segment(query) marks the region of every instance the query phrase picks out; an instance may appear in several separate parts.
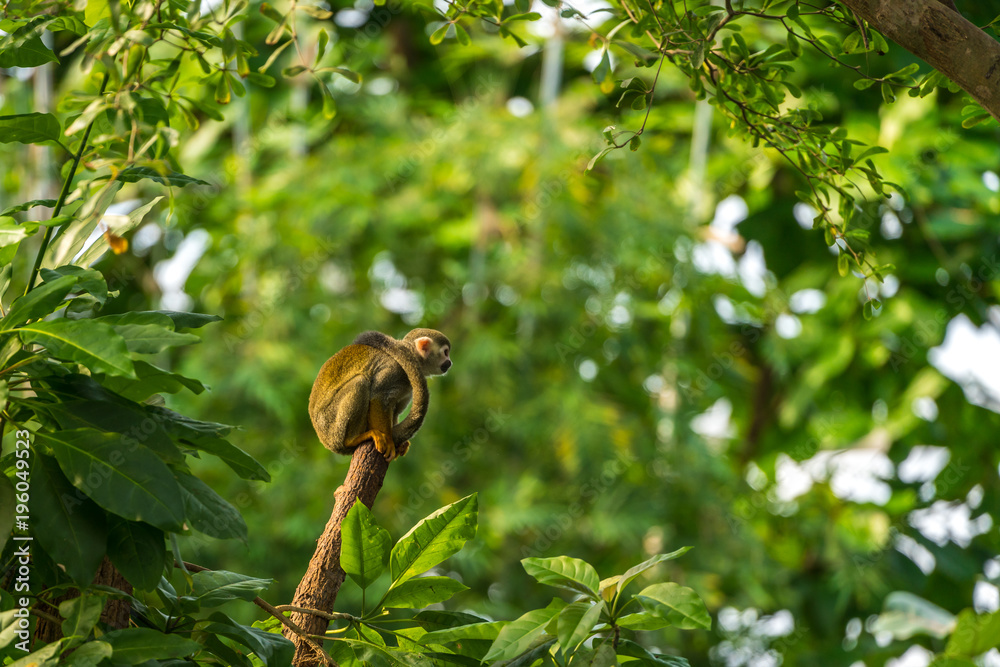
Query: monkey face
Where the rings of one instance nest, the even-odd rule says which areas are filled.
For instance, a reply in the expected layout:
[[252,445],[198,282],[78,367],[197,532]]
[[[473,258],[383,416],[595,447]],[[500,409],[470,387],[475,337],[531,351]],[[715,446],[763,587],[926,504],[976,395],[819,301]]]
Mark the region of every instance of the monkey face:
[[452,365],[450,357],[450,343],[441,333],[434,336],[421,336],[414,341],[414,347],[421,360],[422,371],[426,375],[438,375],[446,373]]

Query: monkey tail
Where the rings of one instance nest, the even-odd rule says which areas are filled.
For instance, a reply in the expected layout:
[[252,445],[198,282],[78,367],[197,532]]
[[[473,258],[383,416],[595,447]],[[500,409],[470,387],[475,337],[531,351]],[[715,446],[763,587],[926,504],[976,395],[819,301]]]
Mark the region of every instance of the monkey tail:
[[429,401],[429,393],[426,379],[416,359],[416,354],[407,348],[405,344],[378,331],[369,331],[359,335],[354,342],[376,348],[388,354],[402,367],[411,385],[412,395],[412,404],[407,417],[393,428],[392,436],[394,443],[398,445],[411,439],[421,427],[427,412]]

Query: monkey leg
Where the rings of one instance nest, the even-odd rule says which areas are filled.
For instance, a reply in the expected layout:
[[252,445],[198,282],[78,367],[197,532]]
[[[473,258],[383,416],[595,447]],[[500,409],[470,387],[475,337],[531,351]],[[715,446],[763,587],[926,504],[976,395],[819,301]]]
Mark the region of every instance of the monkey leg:
[[392,420],[391,411],[378,400],[373,400],[369,406],[368,425],[370,430],[363,433],[350,440],[346,445],[352,449],[367,439],[372,439],[377,450],[390,462],[397,457],[397,451],[391,435],[392,429]]

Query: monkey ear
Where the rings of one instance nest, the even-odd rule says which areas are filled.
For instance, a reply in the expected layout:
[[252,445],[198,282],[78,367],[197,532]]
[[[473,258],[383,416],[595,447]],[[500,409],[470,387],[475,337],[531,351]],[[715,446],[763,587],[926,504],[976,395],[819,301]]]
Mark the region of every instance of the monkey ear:
[[425,336],[416,339],[414,342],[415,349],[422,357],[427,357],[430,352],[433,342],[431,338]]

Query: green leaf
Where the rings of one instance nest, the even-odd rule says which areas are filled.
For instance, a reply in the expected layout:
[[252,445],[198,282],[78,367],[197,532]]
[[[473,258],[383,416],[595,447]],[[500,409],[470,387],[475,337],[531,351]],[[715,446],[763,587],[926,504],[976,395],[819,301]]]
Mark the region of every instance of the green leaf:
[[504,626],[491,646],[483,661],[493,661],[510,660],[526,651],[538,640],[543,637],[547,625],[567,604],[560,600],[554,600],[545,608],[531,611]]
[[705,605],[697,594],[691,589],[672,582],[654,584],[642,590],[636,598],[647,611],[668,621],[674,626],[683,629],[711,629],[711,620]]
[[192,574],[192,594],[187,599],[196,601],[201,608],[217,606],[229,601],[238,599],[248,601],[252,601],[262,591],[272,584],[274,579],[266,579],[256,578],[241,574],[222,570],[207,570]]
[[850,270],[850,259],[847,253],[842,251],[838,257],[838,271],[841,276],[845,277],[849,274]]
[[853,85],[856,89],[861,90],[865,90],[869,88],[877,82],[875,79],[861,79],[854,81]]
[[81,266],[67,265],[52,269],[41,269],[39,275],[46,283],[55,281],[64,276],[75,276],[77,281],[75,292],[82,292],[92,295],[100,304],[104,304],[108,295],[107,283],[102,273],[94,269],[88,269]]
[[118,173],[116,180],[127,183],[133,183],[144,179],[148,179],[163,185],[183,187],[190,184],[209,185],[208,182],[179,173],[175,172],[165,173],[161,173],[149,167],[136,166],[127,168]]
[[44,549],[53,562],[62,567],[74,582],[85,587],[91,583],[105,552],[107,536],[107,527],[104,513],[85,495],[72,486],[54,459],[35,450],[31,470],[31,492],[29,504],[35,538]]
[[578,593],[582,593],[593,599],[599,599],[598,593],[600,582],[597,572],[590,564],[582,560],[565,556],[548,558],[525,558],[521,562],[527,573],[541,583],[552,586],[566,589]]
[[457,581],[448,577],[439,576],[431,577],[417,577],[390,588],[382,604],[386,608],[402,608],[421,609],[432,604],[443,602],[449,599],[457,593],[468,590],[468,587]]
[[450,23],[446,23],[441,26],[432,33],[429,39],[430,44],[435,45],[441,44],[448,32],[448,31],[452,24]]
[[624,628],[636,631],[651,631],[668,627],[672,624],[663,618],[648,612],[637,612],[639,613],[628,614],[617,619],[616,623],[620,626]]
[[102,385],[124,398],[139,403],[146,401],[151,396],[162,393],[175,394],[186,388],[196,395],[202,393],[207,388],[200,381],[178,374],[169,372],[141,360],[137,360],[133,362],[137,380],[115,376],[108,376],[102,379]]
[[605,81],[611,74],[611,69],[610,58],[607,49],[604,49],[601,54],[601,58],[598,64],[594,69],[592,73],[593,80],[599,84]]
[[129,351],[138,354],[155,354],[169,347],[177,347],[200,343],[201,339],[193,334],[173,332],[171,323],[169,329],[156,324],[148,323],[130,323],[112,326],[114,330],[123,338]]
[[338,67],[332,67],[328,68],[325,68],[346,78],[350,81],[357,84],[361,82],[361,76],[357,73],[349,69]]
[[630,151],[634,152],[638,150],[641,144],[641,136],[637,135],[630,140],[629,145]]
[[503,19],[503,23],[519,21],[535,21],[541,19],[541,14],[537,12],[529,12],[527,13],[514,14]]
[[59,614],[65,619],[60,626],[64,637],[86,637],[99,620],[104,606],[104,598],[99,596],[91,595],[85,593],[75,598],[61,602],[59,606]]
[[335,117],[337,112],[336,102],[332,94],[326,85],[321,82],[320,87],[323,99],[323,114],[327,119],[331,119]]
[[130,521],[115,515],[110,515],[107,554],[114,565],[136,590],[151,591],[155,589],[164,573],[166,558],[165,536],[163,531],[146,523]]
[[325,29],[321,29],[319,33],[317,45],[317,52],[314,64],[315,66],[319,66],[320,62],[324,56],[329,42],[329,36]]
[[170,658],[179,658],[200,651],[203,647],[200,643],[184,638],[176,634],[164,634],[151,628],[130,628],[108,632],[100,638],[113,647],[113,663],[118,664],[136,665],[151,660],[164,660]]
[[190,312],[166,311],[141,311],[139,312],[158,313],[168,316],[174,323],[175,328],[199,328],[213,322],[222,321],[222,317],[216,315]]
[[64,667],[94,667],[99,664],[104,660],[111,657],[113,650],[111,645],[103,641],[91,640],[74,649],[73,652],[61,659],[60,664]]
[[30,113],[17,115],[0,116],[0,143],[6,143],[17,142],[27,144],[43,143],[47,141],[59,141],[63,129],[54,115],[43,113]]
[[29,68],[39,66],[49,62],[59,62],[56,56],[41,40],[38,23],[34,21],[19,28],[10,34],[5,36],[0,43],[0,68],[23,67]]
[[881,90],[883,98],[886,104],[891,104],[895,102],[896,98],[891,85],[887,83],[883,83],[881,86]]
[[630,640],[622,639],[618,645],[617,651],[618,655],[637,658],[644,665],[649,665],[653,667],[690,667],[688,661],[683,658],[652,653],[640,645]]
[[19,223],[11,217],[0,217],[0,248],[4,249],[2,253],[6,264],[9,266],[17,249],[16,244],[28,236],[36,231],[39,225],[31,222],[25,223]]
[[584,601],[579,601],[570,604],[561,611],[557,619],[556,630],[559,644],[565,656],[571,653],[588,637],[600,618],[600,614],[605,608],[603,601],[596,604]]
[[378,525],[369,509],[357,498],[354,505],[350,510],[341,525],[341,537],[342,541],[340,559],[341,565],[345,572],[363,589],[371,585],[383,572],[387,563],[392,542],[389,533]]
[[58,200],[50,199],[39,199],[29,201],[9,207],[0,212],[0,216],[9,216],[15,213],[24,211],[41,206],[51,208],[55,206]]
[[82,320],[56,320],[49,322],[36,322],[21,326],[18,330],[21,340],[26,344],[37,343],[45,347],[54,357],[82,364],[93,371],[135,378],[134,368],[125,342],[110,326],[98,322]]
[[597,154],[591,158],[586,168],[587,172],[591,171],[602,158],[616,148],[614,146],[610,146],[605,148]]
[[212,488],[196,477],[186,472],[176,471],[176,478],[182,490],[186,516],[192,528],[217,539],[239,539],[245,542],[247,537],[247,526],[238,509],[219,496]]
[[502,622],[483,622],[442,629],[429,632],[422,636],[421,641],[426,644],[443,644],[458,641],[486,640],[492,643],[506,623]]
[[965,656],[970,658],[978,656],[1000,645],[1000,612],[978,614],[972,609],[966,609],[958,614],[956,626],[947,644],[946,653]]
[[415,525],[408,533],[401,538],[392,550],[390,558],[390,569],[393,582],[397,584],[424,572],[440,563],[461,549],[467,541],[475,536],[477,527],[478,509],[477,494],[472,494],[461,499],[436,511]]
[[621,577],[617,584],[617,591],[620,593],[624,591],[627,586],[641,574],[652,567],[660,563],[677,558],[688,552],[692,547],[686,546],[669,553],[656,555],[649,559],[628,569]]
[[89,429],[73,429],[48,433],[39,431],[36,435],[37,441],[52,448],[61,468],[70,482],[106,510],[135,521],[144,521],[167,531],[179,531],[183,527],[184,509],[179,487],[165,463],[150,450],[143,447],[134,447],[120,434],[104,433]]
[[282,76],[288,78],[292,78],[306,71],[307,71],[307,67],[300,65],[288,67],[282,70]]
[[471,39],[469,34],[465,28],[461,24],[455,23],[456,32],[456,36],[459,43],[464,46],[467,46],[471,44]]
[[790,53],[797,57],[802,55],[802,48],[800,43],[797,37],[793,33],[789,32],[787,38],[787,47]]
[[294,644],[285,638],[281,634],[254,627],[245,626],[235,622],[220,612],[215,612],[208,617],[211,622],[203,629],[207,632],[222,635],[249,648],[265,665],[287,665],[291,664],[295,649]]
[[16,299],[11,305],[7,315],[0,320],[0,332],[8,331],[29,321],[47,316],[57,309],[78,280],[75,276],[68,275],[50,282],[46,282],[38,286],[27,294]]

